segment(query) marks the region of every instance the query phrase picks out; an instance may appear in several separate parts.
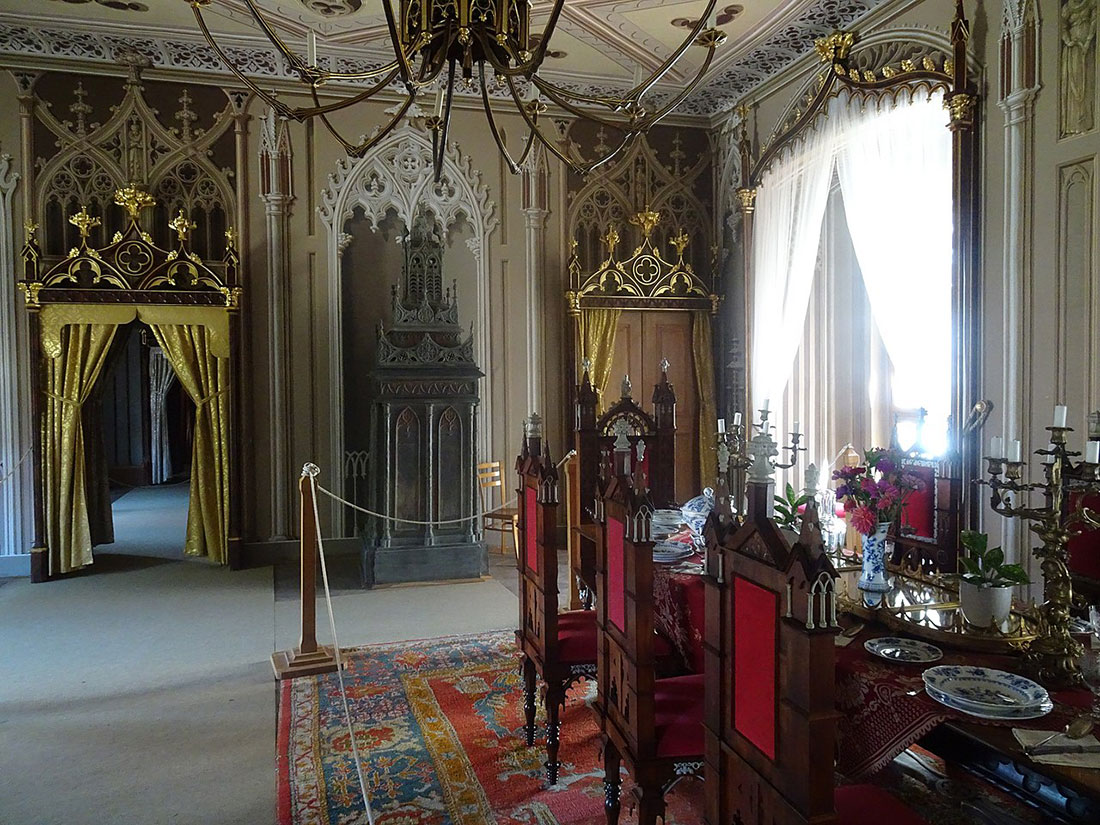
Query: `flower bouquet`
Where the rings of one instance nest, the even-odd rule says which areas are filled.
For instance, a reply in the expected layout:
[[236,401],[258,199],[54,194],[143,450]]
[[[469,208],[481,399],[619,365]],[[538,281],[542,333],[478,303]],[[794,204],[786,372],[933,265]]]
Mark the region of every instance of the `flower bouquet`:
[[899,518],[910,495],[924,486],[918,477],[904,469],[902,462],[903,454],[895,450],[874,448],[866,451],[864,466],[838,468],[831,477],[838,482],[835,495],[843,502],[849,522],[863,537],[863,560],[859,588],[867,592],[881,594],[889,591],[891,585],[885,574],[885,562],[886,536],[890,525]]

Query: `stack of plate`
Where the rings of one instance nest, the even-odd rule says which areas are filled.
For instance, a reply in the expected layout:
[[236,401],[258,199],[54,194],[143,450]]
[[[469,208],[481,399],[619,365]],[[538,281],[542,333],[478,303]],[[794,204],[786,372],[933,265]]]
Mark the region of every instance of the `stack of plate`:
[[694,554],[694,550],[692,546],[681,542],[662,541],[655,544],[653,552],[653,560],[657,563],[674,563],[688,558]]
[[662,509],[655,511],[651,523],[651,530],[654,540],[664,539],[680,530],[682,522],[679,510],[670,510]]
[[1025,677],[999,670],[978,667],[945,665],[929,668],[923,674],[925,688],[930,697],[952,709],[980,718],[994,720],[1024,720],[1044,716],[1052,710],[1053,704],[1046,690],[1041,686]]

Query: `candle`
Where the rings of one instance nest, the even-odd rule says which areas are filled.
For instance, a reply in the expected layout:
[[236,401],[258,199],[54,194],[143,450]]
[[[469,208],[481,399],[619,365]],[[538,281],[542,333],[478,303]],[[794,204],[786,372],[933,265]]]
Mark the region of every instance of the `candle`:
[[437,118],[441,118],[443,113],[444,97],[444,90],[441,84],[437,90],[435,105],[435,115]]
[[317,67],[317,36],[315,31],[310,29],[308,33],[307,44],[307,62],[310,66]]
[[1100,464],[1100,441],[1094,440],[1087,442],[1085,459],[1087,463],[1094,464]]
[[770,399],[765,398],[763,402],[762,410],[766,412],[767,411],[769,410],[770,403]]
[[793,423],[793,434],[797,435],[801,433],[800,424],[798,420]]
[[718,432],[720,434],[724,434],[726,431],[726,423],[724,418],[720,418],[717,420]]
[[1049,454],[1043,456],[1042,464],[1054,464],[1055,457],[1053,454],[1055,448],[1053,442],[1048,444],[1047,451],[1048,449]]
[[1054,419],[1053,426],[1058,427],[1065,427],[1067,420],[1067,407],[1064,405],[1056,405],[1054,408]]
[[734,413],[733,422],[733,426],[740,426],[742,418],[742,413],[738,411]]
[[1021,462],[1021,444],[1018,439],[1014,439],[1009,442],[1007,456],[1008,461],[1015,462]]
[[990,438],[989,454],[988,457],[992,459],[1004,459],[1004,445],[1002,437],[995,436]]

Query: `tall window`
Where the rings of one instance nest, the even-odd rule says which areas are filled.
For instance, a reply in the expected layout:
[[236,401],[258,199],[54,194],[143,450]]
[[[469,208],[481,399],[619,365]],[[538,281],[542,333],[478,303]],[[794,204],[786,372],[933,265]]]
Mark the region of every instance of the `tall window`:
[[847,442],[860,449],[888,443],[896,427],[900,445],[938,456],[947,449],[947,421],[951,398],[951,287],[952,255],[951,142],[940,92],[915,91],[892,98],[864,99],[841,92],[815,127],[775,162],[761,180],[754,232],[752,387],[755,402],[770,399],[780,433],[800,421],[819,467],[828,464]]

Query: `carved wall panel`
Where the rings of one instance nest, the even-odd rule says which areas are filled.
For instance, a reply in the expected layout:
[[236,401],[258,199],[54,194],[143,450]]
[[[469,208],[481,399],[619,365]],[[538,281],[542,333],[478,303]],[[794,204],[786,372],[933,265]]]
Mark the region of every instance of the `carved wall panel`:
[[[1059,170],[1058,264],[1058,371],[1056,395],[1079,416],[1100,406],[1100,385],[1093,374],[1095,364],[1100,363],[1100,332],[1096,328],[1100,320],[1100,286],[1097,282],[1093,252],[1095,248],[1095,160],[1063,165]],[[1083,419],[1070,424],[1076,427],[1083,425]]]
[[1096,76],[1097,0],[1062,0],[1060,4],[1059,37],[1061,46],[1059,60],[1060,129],[1059,134],[1063,137],[1087,133],[1095,127],[1096,91],[1097,87]]

